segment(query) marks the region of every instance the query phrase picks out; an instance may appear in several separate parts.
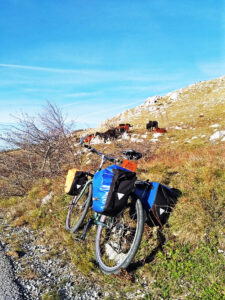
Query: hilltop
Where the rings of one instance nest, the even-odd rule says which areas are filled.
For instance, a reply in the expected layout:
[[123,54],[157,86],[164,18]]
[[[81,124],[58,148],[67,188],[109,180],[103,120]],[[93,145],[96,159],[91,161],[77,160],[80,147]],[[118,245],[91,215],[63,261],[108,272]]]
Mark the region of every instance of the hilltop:
[[179,124],[188,123],[193,119],[197,122],[199,115],[209,119],[213,118],[214,110],[224,112],[225,98],[225,76],[216,79],[195,83],[184,88],[173,91],[164,96],[155,96],[147,98],[144,103],[134,108],[126,110],[114,117],[105,121],[100,125],[103,127],[109,123],[134,123],[136,127],[143,129],[148,121],[157,119],[162,127],[168,127]]

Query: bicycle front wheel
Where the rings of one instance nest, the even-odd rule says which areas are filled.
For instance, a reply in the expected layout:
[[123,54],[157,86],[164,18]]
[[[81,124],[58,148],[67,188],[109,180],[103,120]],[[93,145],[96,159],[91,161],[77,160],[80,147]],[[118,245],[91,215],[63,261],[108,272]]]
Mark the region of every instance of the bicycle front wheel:
[[143,209],[140,199],[134,200],[130,197],[126,208],[119,216],[113,217],[102,216],[100,220],[103,224],[98,225],[96,236],[95,245],[95,251],[96,259],[102,271],[106,274],[110,274],[118,272],[120,268],[126,268],[131,262],[136,254],[141,241],[144,226]]
[[89,181],[79,195],[74,197],[70,205],[66,220],[66,229],[74,233],[76,231],[77,231],[82,224],[88,212],[88,210],[91,204],[92,194],[92,181]]

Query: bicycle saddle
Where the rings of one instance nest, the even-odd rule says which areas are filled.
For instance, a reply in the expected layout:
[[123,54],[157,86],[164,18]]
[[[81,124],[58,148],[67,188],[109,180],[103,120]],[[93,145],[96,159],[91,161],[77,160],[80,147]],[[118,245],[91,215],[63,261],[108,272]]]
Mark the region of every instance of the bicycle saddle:
[[123,157],[129,160],[137,160],[141,158],[142,156],[142,154],[141,153],[131,149],[129,150],[127,150],[123,151]]

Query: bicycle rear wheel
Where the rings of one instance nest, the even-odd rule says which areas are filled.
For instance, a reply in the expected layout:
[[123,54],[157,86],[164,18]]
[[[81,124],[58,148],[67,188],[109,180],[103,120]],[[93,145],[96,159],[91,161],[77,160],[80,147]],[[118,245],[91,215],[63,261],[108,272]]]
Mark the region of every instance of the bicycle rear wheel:
[[102,216],[100,221],[104,224],[98,225],[96,236],[95,245],[95,251],[96,259],[102,271],[107,274],[117,273],[120,268],[126,268],[131,262],[136,254],[141,241],[144,226],[143,209],[140,199],[134,200],[130,197],[128,204],[124,211],[118,216],[111,218],[113,217]]
[[79,195],[74,197],[70,205],[66,220],[66,229],[74,233],[76,231],[77,231],[82,224],[88,211],[90,204],[91,206],[92,192],[92,181],[89,181]]

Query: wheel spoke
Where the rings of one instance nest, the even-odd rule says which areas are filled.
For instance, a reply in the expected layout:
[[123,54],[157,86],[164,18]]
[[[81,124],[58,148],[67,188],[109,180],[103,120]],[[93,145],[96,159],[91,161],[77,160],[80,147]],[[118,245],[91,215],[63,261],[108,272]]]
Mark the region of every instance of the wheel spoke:
[[129,206],[124,210],[122,214],[116,217],[112,218],[104,216],[104,223],[108,226],[99,226],[97,231],[96,240],[96,258],[100,266],[105,273],[115,273],[119,268],[124,267],[126,263],[133,259],[138,247],[140,242],[143,229],[143,213],[141,204],[140,203],[134,207]]
[[66,224],[66,228],[70,231],[75,232],[81,225],[84,222],[91,202],[92,186],[91,184],[87,185],[85,190],[82,195],[75,196],[71,203],[67,217]]

